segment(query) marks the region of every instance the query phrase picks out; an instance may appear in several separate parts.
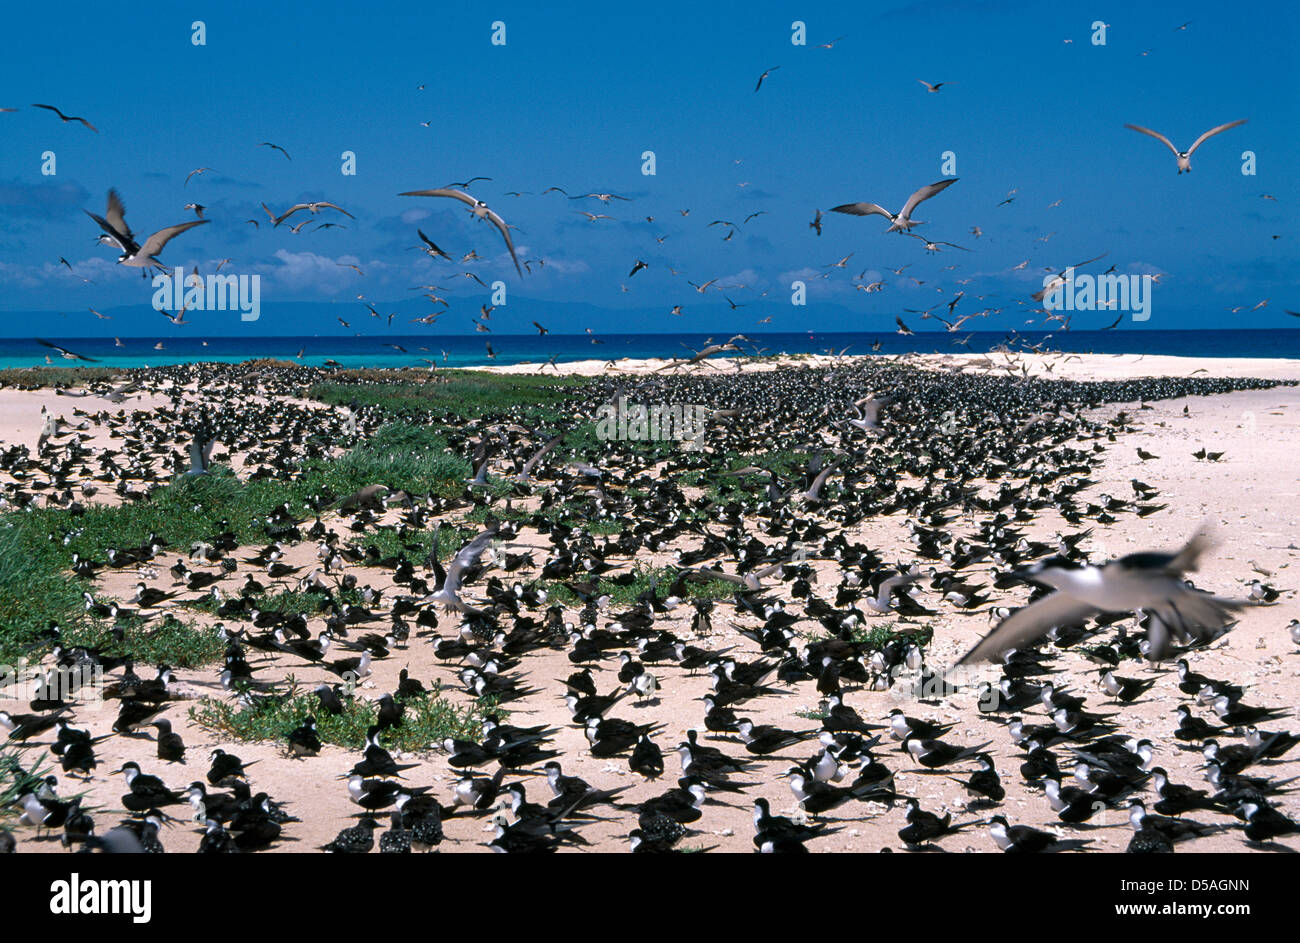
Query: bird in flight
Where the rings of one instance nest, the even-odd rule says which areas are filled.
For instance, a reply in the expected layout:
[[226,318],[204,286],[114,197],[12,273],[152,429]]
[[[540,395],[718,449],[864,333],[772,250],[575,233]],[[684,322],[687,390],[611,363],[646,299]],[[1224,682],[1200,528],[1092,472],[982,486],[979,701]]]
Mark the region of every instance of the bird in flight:
[[301,203],[295,205],[278,217],[273,217],[273,222],[276,227],[294,213],[305,209],[315,215],[323,208],[332,208],[351,218],[356,219],[352,214],[331,202],[325,201]]
[[917,81],[921,84],[925,86],[928,92],[933,93],[939,92],[942,86],[949,83],[941,82],[932,84],[923,80],[918,79]]
[[1197,148],[1208,138],[1245,123],[1249,119],[1240,119],[1213,128],[1199,136],[1186,152],[1179,151],[1168,138],[1161,134],[1152,130],[1132,124],[1124,124],[1125,127],[1150,136],[1164,143],[1174,154],[1177,160],[1178,174],[1191,171],[1190,158]]
[[71,121],[76,121],[81,123],[86,127],[95,133],[99,133],[97,129],[86,119],[82,117],[66,115],[59,109],[54,106],[46,104],[34,104],[32,107],[48,110],[53,112],[61,118],[64,123]]
[[920,188],[909,197],[902,210],[896,216],[877,204],[868,202],[851,203],[833,207],[831,211],[860,216],[883,215],[891,220],[891,226],[885,232],[908,232],[913,227],[923,223],[911,219],[911,214],[920,203],[934,196],[956,182],[960,178],[948,178]]
[[1086,265],[1104,258],[1108,253],[1103,254],[1072,266],[1055,274],[1044,286],[1040,291],[1036,292],[1031,296],[1034,301],[1041,301],[1050,293],[1065,284],[1065,272],[1070,269],[1081,268]]
[[755,88],[755,92],[757,92],[761,86],[764,79],[768,77],[773,72],[779,69],[780,65],[775,67],[772,67],[761,74]]
[[[430,561],[440,582],[438,590],[426,597],[423,602],[441,604],[449,611],[454,610],[469,614],[482,614],[482,611],[465,604],[458,596],[466,571],[475,567],[479,559],[496,537],[498,529],[494,526],[481,532],[461,549],[444,570],[434,556]],[[489,343],[487,347],[489,357],[495,356]]]
[[167,311],[161,311],[160,313],[175,325],[180,326],[186,326],[193,322],[186,321],[184,317],[187,309],[183,306],[180,311],[174,315]]
[[71,263],[64,257],[59,257],[59,263],[63,265],[76,277],[80,278],[83,283],[94,284],[93,281],[77,274],[74,270]]
[[1132,554],[1097,566],[1074,567],[1057,557],[1030,568],[1028,578],[1055,591],[1012,613],[963,657],[959,664],[996,659],[1007,651],[1035,641],[1057,626],[1074,625],[1098,613],[1128,612],[1140,609],[1150,616],[1148,658],[1162,661],[1172,653],[1172,641],[1205,642],[1220,636],[1230,623],[1229,612],[1245,604],[1240,601],[1221,597],[1186,586],[1182,574],[1196,569],[1199,557],[1210,546],[1207,538],[1198,532],[1176,553],[1149,552]]
[[488,219],[501,233],[520,277],[523,275],[509,231],[509,227],[501,217],[489,208],[486,203],[461,190],[444,188],[403,192],[398,195],[408,196],[448,197],[466,203],[470,208],[470,212],[480,219]]
[[67,349],[37,337],[37,342],[46,347],[57,351],[64,359],[85,361],[88,362],[99,362],[98,360],[78,354]]
[[924,250],[932,254],[942,251],[940,247],[945,245],[965,251],[973,251],[969,249],[947,241],[930,241],[919,235],[909,232],[905,234],[924,242]]
[[125,208],[116,190],[111,188],[108,193],[106,213],[104,217],[85,211],[104,231],[96,240],[101,243],[115,246],[121,250],[119,264],[147,269],[153,266],[163,267],[156,257],[167,243],[177,235],[196,226],[207,224],[210,220],[198,219],[159,230],[148,237],[142,245],[136,242],[134,236],[124,219]]
[[587,198],[594,198],[604,203],[608,204],[611,199],[618,199],[624,201],[630,201],[630,199],[610,193],[590,193],[584,195],[568,197],[572,200]]
[[283,153],[286,159],[292,160],[290,156],[285,149],[275,144],[268,142],[261,142],[260,146],[265,146],[270,147]]
[[420,248],[433,258],[443,258],[451,261],[450,256],[425,235],[421,230],[417,229],[417,234],[423,243],[425,243],[425,247],[415,247]]

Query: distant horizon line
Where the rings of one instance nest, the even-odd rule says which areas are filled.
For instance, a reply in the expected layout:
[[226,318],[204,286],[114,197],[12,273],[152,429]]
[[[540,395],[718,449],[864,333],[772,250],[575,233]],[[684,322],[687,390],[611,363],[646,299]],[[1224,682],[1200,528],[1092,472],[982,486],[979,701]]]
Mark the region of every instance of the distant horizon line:
[[[265,341],[313,338],[330,339],[367,339],[418,338],[423,340],[468,338],[477,339],[535,338],[642,337],[710,335],[727,333],[731,328],[685,331],[651,331],[623,332],[605,331],[569,333],[549,331],[544,336],[535,331],[484,335],[474,332],[460,332],[452,334],[392,333],[360,334],[344,332],[333,333],[261,334],[252,332],[195,334],[190,336],[175,334],[61,334],[51,331],[41,331],[38,336],[77,340],[100,340],[112,337],[133,340],[145,339],[178,341],[216,339],[241,339]],[[927,329],[918,327],[912,329],[914,335],[932,335],[940,337],[956,333],[973,336],[988,335],[1078,335],[1108,334],[1117,329],[1038,330],[1000,329],[951,332],[945,329]],[[1135,326],[1131,329],[1145,333],[1220,333],[1300,331],[1300,323],[1295,326],[1214,328],[1200,327],[1157,327]],[[781,331],[737,331],[733,333],[765,337],[818,335],[840,335],[887,336],[898,334],[897,330],[798,329]],[[8,334],[0,333],[0,341],[31,341],[37,339],[38,333]]]

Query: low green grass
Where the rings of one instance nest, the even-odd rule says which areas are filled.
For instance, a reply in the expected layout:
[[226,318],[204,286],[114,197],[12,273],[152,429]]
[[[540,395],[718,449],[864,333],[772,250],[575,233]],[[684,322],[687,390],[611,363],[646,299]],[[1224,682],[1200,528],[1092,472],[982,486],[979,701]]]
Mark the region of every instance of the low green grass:
[[[609,594],[611,606],[622,607],[630,606],[657,581],[657,590],[662,598],[677,578],[679,570],[672,567],[655,568],[636,565],[632,571],[634,578],[625,584],[617,583],[606,577],[599,577],[597,594]],[[733,598],[738,588],[735,584],[722,580],[712,579],[706,581],[688,580],[686,584],[686,598],[718,600]],[[581,601],[574,592],[562,583],[545,581],[541,585],[553,601],[580,607]]]
[[[189,717],[198,724],[235,740],[284,742],[289,732],[303,724],[308,716],[315,717],[321,742],[359,750],[365,745],[365,732],[377,719],[377,706],[369,701],[354,699],[344,700],[344,711],[337,716],[322,712],[316,695],[304,694],[281,699],[268,699],[254,707],[242,706],[214,698],[203,698],[189,710]],[[478,738],[482,721],[489,712],[501,714],[490,697],[462,707],[435,691],[431,693],[416,698],[398,699],[406,708],[401,725],[387,730],[381,739],[385,747],[404,752],[425,750],[448,738]]]
[[27,790],[50,772],[51,765],[42,751],[18,746],[0,745],[0,821],[19,817],[23,808],[15,804],[20,794]]
[[81,386],[94,382],[121,378],[124,374],[124,370],[104,367],[50,367],[11,368],[0,370],[0,388],[34,389],[51,387],[60,388],[69,388]]
[[[81,593],[93,589],[91,583],[68,573],[74,551],[89,560],[104,562],[106,548],[139,547],[153,535],[167,541],[165,555],[187,555],[195,542],[206,540],[229,528],[241,545],[256,546],[272,538],[266,518],[284,502],[299,519],[311,519],[308,503],[326,497],[335,500],[373,483],[418,494],[458,494],[470,472],[469,463],[448,451],[444,440],[435,430],[396,424],[384,427],[338,460],[310,462],[299,479],[289,482],[272,480],[243,481],[221,466],[202,476],[181,476],[154,491],[147,500],[116,506],[90,505],[78,514],[58,507],[0,515],[0,658],[10,660],[30,653],[34,641],[55,621],[66,631],[97,627],[85,612]],[[355,538],[361,546],[375,545],[382,556],[428,554],[433,542],[432,531],[399,534],[377,530]],[[442,558],[459,548],[461,530],[442,534],[439,551]],[[152,650],[141,641],[138,658]]]
[[[404,534],[392,529],[375,529],[354,536],[351,541],[366,549],[373,547],[377,549],[381,558],[396,557],[404,554],[413,562],[417,564],[427,558],[434,546],[434,530],[408,531]],[[440,560],[446,560],[456,553],[478,530],[473,528],[443,524],[437,534],[437,552]]]
[[[250,599],[251,605],[261,611],[296,615],[313,616],[323,611],[330,602],[331,596],[324,592],[312,591],[281,590],[252,595]],[[354,605],[362,604],[361,593],[355,589],[341,589],[334,592],[332,598],[339,602]],[[221,605],[208,594],[201,599],[188,604],[189,608],[215,614]]]
[[444,496],[459,493],[471,472],[471,464],[463,457],[450,452],[444,438],[429,428],[400,423],[393,423],[380,428],[371,437],[337,459],[313,467],[307,477],[311,484],[339,495],[346,495],[368,484],[381,483],[394,490],[403,490],[415,494],[437,493]]
[[[862,644],[868,652],[880,650],[896,639],[904,636],[913,641],[923,650],[933,639],[933,628],[928,624],[909,625],[902,628],[894,621],[859,624],[851,633],[850,640]],[[823,630],[809,637],[814,640],[831,638],[832,634]]]
[[334,405],[358,404],[378,407],[395,418],[454,421],[478,420],[486,416],[510,414],[539,421],[556,422],[569,418],[562,407],[569,393],[587,382],[585,378],[553,376],[496,374],[479,371],[455,371],[436,374],[420,381],[406,374],[398,381],[374,382],[344,373],[314,385],[307,391],[310,397]]
[[120,638],[100,625],[81,626],[62,632],[65,644],[99,649],[107,654],[128,657],[139,663],[164,664],[177,668],[193,668],[216,661],[226,648],[215,627],[180,620],[168,612],[156,625],[136,621],[125,623]]

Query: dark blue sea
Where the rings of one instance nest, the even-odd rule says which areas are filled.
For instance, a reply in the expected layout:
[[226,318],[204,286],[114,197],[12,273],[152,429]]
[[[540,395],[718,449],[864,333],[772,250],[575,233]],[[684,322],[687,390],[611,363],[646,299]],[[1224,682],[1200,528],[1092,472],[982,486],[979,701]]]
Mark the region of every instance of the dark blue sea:
[[[309,337],[194,337],[165,339],[161,350],[155,349],[156,339],[124,338],[118,347],[113,338],[49,338],[70,350],[111,367],[157,366],[200,361],[234,362],[267,356],[319,367],[330,359],[346,367],[428,367],[428,360],[440,367],[465,367],[491,364],[544,363],[554,355],[558,363],[593,359],[681,357],[705,345],[706,334],[604,334],[593,339],[587,335],[492,335],[465,336]],[[1166,355],[1196,357],[1300,359],[1300,329],[1204,330],[1075,331],[1053,334],[1046,341],[1046,350],[1083,353]],[[740,344],[743,353],[826,353],[870,354],[873,342],[880,341],[880,354],[986,352],[1008,341],[1007,332],[974,332],[967,346],[953,346],[954,335],[932,332],[903,336],[896,333],[746,333],[751,342]],[[0,368],[40,366],[49,361],[57,366],[86,366],[79,361],[69,361],[31,339],[0,339]],[[1039,343],[1045,333],[1019,333],[1013,341],[1013,350]],[[487,358],[486,342],[496,354],[495,360]],[[727,336],[713,335],[714,342],[726,342]]]

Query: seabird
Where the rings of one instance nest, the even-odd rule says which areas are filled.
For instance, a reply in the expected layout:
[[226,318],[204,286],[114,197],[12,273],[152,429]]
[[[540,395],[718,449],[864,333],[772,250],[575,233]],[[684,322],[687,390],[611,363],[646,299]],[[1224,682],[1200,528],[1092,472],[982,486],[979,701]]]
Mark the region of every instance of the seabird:
[[1174,154],[1177,160],[1178,174],[1185,172],[1191,173],[1190,157],[1203,142],[1213,136],[1245,123],[1249,119],[1240,119],[1213,128],[1205,132],[1195,140],[1191,147],[1185,152],[1179,151],[1167,137],[1153,130],[1132,124],[1124,124],[1125,127],[1155,138],[1165,144]]
[[497,535],[497,527],[491,527],[481,532],[461,549],[444,570],[434,557],[430,560],[441,579],[438,590],[426,597],[424,603],[440,603],[449,610],[454,609],[464,613],[483,615],[483,612],[462,602],[458,594],[462,580],[467,569],[476,565],[480,556],[485,552]]
[[47,341],[40,338],[36,338],[37,342],[44,346],[57,351],[63,359],[78,360],[88,362],[99,362],[97,359],[78,354],[60,346]]
[[1174,636],[1183,641],[1205,642],[1223,633],[1229,622],[1229,612],[1245,603],[1188,588],[1181,579],[1183,573],[1195,570],[1198,559],[1210,543],[1204,535],[1197,534],[1177,553],[1148,552],[1129,555],[1099,566],[1076,567],[1057,557],[1029,569],[1028,578],[1056,591],[1014,612],[964,656],[958,664],[996,659],[1006,651],[1034,642],[1055,627],[1071,625],[1102,612],[1127,612],[1140,609],[1154,616],[1148,634],[1150,660],[1163,660],[1171,654]]
[[273,217],[274,227],[280,225],[283,221],[296,212],[306,209],[313,214],[317,214],[323,208],[332,208],[355,220],[353,215],[339,206],[328,201],[317,201],[319,202],[300,203],[293,206],[284,213],[277,217]]
[[922,221],[914,221],[910,218],[912,213],[919,204],[941,192],[959,179],[954,177],[942,180],[918,189],[909,197],[902,210],[896,215],[875,203],[863,202],[839,205],[832,208],[832,212],[836,212],[860,216],[881,215],[891,219],[891,225],[885,232],[909,232],[914,226],[923,224]]
[[757,92],[761,86],[765,78],[766,78],[773,72],[779,69],[780,65],[775,67],[772,67],[762,73],[759,78],[755,87],[755,92]]
[[61,118],[64,123],[75,121],[82,123],[86,127],[96,133],[100,133],[89,121],[82,117],[66,115],[58,108],[54,106],[46,104],[34,104],[32,107],[48,110],[53,112]]
[[522,272],[509,231],[509,227],[501,217],[489,208],[486,203],[461,190],[445,188],[402,192],[399,196],[414,196],[447,197],[456,199],[468,205],[472,214],[481,219],[487,218],[500,231],[519,274],[522,278]]
[[143,268],[157,267],[164,268],[157,256],[169,241],[181,233],[194,227],[207,224],[211,221],[202,218],[162,229],[149,236],[142,245],[138,244],[124,219],[125,208],[116,190],[111,188],[108,192],[106,213],[104,217],[85,211],[104,231],[98,238],[99,243],[117,246],[122,252],[118,260],[119,264]]
[[261,142],[258,146],[266,146],[279,151],[285,155],[286,159],[292,160],[290,156],[285,149],[275,144],[268,142]]

